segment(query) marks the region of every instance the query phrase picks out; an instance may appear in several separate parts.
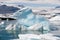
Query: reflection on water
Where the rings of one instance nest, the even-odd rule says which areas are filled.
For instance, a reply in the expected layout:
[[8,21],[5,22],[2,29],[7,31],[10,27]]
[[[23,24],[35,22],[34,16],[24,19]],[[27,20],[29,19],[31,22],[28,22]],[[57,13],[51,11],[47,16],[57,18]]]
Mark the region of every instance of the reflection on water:
[[5,39],[11,40],[9,39],[14,39],[18,38],[18,34],[41,34],[41,32],[39,31],[20,31],[16,30],[16,31],[11,30],[13,31],[1,30],[0,33],[0,39],[3,40],[7,40]]
[[[14,21],[3,21],[4,23],[3,25],[0,25],[1,26],[0,29],[0,40],[4,40],[8,39],[6,40],[15,39],[19,38],[18,35],[19,34],[40,34],[42,32],[38,31],[26,31],[28,30],[23,31],[19,30],[20,29],[16,30],[11,29],[13,30],[6,30],[4,29],[8,26],[6,25],[13,24],[17,21],[16,20]],[[1,22],[2,22],[2,21],[1,21]]]
[[[8,21],[4,20],[2,21],[1,20],[0,24],[1,24],[0,26],[0,40],[6,40],[7,39],[8,40],[18,38],[18,32],[17,31],[9,30],[11,31],[5,30],[6,26],[7,28],[9,24],[15,24],[13,23],[17,21]],[[2,25],[1,23],[2,22],[3,22],[3,23]]]
[[0,30],[0,36],[1,40],[4,40],[9,39],[7,40],[11,39],[18,38],[17,33],[12,31],[12,32],[9,31],[8,33],[6,30],[2,30],[1,32]]
[[[7,40],[10,40],[10,39],[17,39],[17,38],[20,38],[18,37],[18,34],[38,34],[39,35],[39,34],[42,34],[43,31],[38,30],[38,31],[32,31],[32,30],[27,31],[26,29],[25,31],[22,31],[18,29],[18,30],[15,30],[15,31],[12,29],[12,30],[5,30],[5,28],[7,27],[7,25],[9,25],[9,24],[14,24],[16,22],[16,20],[15,21],[4,21],[5,22],[4,25],[1,25],[1,27],[0,27],[0,40],[6,40],[7,39]],[[35,40],[35,39],[32,39],[32,40]],[[55,36],[57,36],[56,34]],[[55,29],[55,28],[53,30]],[[52,27],[51,28],[52,28]],[[51,29],[52,30],[52,29]]]
[[31,31],[33,30],[29,31],[31,30],[28,31],[24,30],[26,31],[21,31],[20,34],[41,34],[41,32],[39,31]]
[[32,30],[27,30],[23,31],[20,31],[20,34],[43,34],[43,32],[47,32],[46,31],[34,30],[36,31]]
[[[13,31],[15,30],[9,30],[11,31],[5,30],[0,30],[0,40],[7,40],[5,39],[9,40],[12,39],[10,40],[14,39],[18,39],[18,37],[19,39],[18,34],[38,34],[36,35],[42,34],[41,31],[34,31],[30,30],[32,31],[28,30],[30,31],[24,30],[26,31],[17,30]],[[33,38],[32,40],[34,40]],[[55,36],[56,36],[56,35],[55,34]]]

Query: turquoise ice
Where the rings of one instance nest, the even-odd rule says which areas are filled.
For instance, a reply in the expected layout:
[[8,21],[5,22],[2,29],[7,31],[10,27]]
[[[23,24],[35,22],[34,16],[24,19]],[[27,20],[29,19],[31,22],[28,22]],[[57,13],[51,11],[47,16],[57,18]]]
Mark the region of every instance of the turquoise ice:
[[[40,30],[43,31],[43,33],[46,33],[50,31],[49,29],[50,24],[49,21],[44,17],[40,15],[35,15],[35,14],[33,14],[32,10],[28,8],[25,8],[16,12],[14,16],[17,19],[17,24],[19,24],[19,25],[23,25],[23,28],[26,28],[26,30],[29,30],[30,27],[31,27],[31,30]],[[35,25],[35,24],[41,24],[39,26],[33,27],[33,25]],[[18,27],[18,25],[17,26]],[[41,25],[43,25],[41,26]],[[32,26],[32,27],[31,27]]]
[[[1,28],[3,26],[5,26],[5,29],[7,30],[11,29],[9,30],[19,30],[20,28],[20,32],[22,30],[38,30],[42,32],[43,33],[48,33],[50,31],[49,26],[50,28],[50,23],[49,22],[46,18],[42,16],[37,14],[38,15],[33,14],[32,10],[28,8],[21,8],[23,9],[19,10],[12,15],[14,16],[10,16],[16,19],[16,22],[9,22],[8,20],[6,21],[1,25],[0,24]],[[13,27],[12,28],[12,26],[13,26]]]

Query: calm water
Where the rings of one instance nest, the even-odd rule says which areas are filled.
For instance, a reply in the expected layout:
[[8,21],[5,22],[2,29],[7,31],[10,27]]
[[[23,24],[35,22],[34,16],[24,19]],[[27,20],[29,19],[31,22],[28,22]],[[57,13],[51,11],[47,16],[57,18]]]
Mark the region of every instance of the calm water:
[[[12,31],[0,30],[0,40],[7,40],[18,39],[18,37],[19,39],[18,34],[38,34],[38,35],[42,33],[39,31],[20,31],[16,30],[18,31],[13,31],[12,29]],[[55,35],[53,36],[60,37],[59,35]]]
[[[8,31],[4,29],[8,26],[6,25],[8,25],[12,23],[14,23],[14,21],[9,21],[9,22],[5,20],[3,20],[4,24],[0,25],[0,40],[7,40],[11,39],[18,38],[16,35],[18,34],[12,31]],[[2,22],[1,20],[0,23]]]
[[[14,30],[16,31],[12,30],[11,31],[5,30],[5,29],[7,25],[13,23],[13,25],[16,21],[17,20],[13,21],[8,21],[10,22],[4,21],[6,23],[4,25],[0,27],[0,40],[8,40],[12,39],[10,40],[14,39],[18,39],[18,37],[19,39],[18,34],[41,34],[41,31],[25,31],[27,30],[23,31],[19,30]],[[58,34],[54,36],[60,37],[59,34],[60,36],[60,31],[59,33],[60,30],[54,30],[56,31],[51,31],[51,33],[56,34]],[[59,29],[60,27],[60,26],[58,27]]]
[[18,34],[40,34],[42,32],[38,31],[11,31],[1,30],[0,33],[0,40],[7,40],[14,39],[18,39],[18,37],[19,39]]
[[[40,34],[42,32],[38,31],[26,31],[16,30],[14,31],[13,29],[10,31],[4,29],[8,26],[6,25],[13,24],[17,21],[16,20],[12,21],[8,21],[4,20],[4,24],[2,25],[0,25],[0,40],[7,40],[14,39],[18,39],[18,37],[19,39],[18,34]],[[2,22],[1,20],[0,24]]]

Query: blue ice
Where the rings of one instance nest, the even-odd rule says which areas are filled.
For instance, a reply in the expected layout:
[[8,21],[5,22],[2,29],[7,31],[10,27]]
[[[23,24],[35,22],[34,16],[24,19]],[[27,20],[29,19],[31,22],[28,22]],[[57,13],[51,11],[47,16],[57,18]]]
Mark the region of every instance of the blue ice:
[[[42,28],[40,27],[43,27],[43,30],[48,31],[49,31],[49,28],[50,24],[48,20],[44,17],[40,15],[37,15],[33,14],[32,10],[28,8],[24,8],[26,9],[20,10],[15,13],[16,15],[13,16],[16,17],[17,21],[17,25],[18,24],[22,25],[28,29],[29,27],[39,23],[43,25],[41,26],[36,27],[38,26],[35,27],[39,28],[38,27]],[[38,30],[40,29],[36,29]]]

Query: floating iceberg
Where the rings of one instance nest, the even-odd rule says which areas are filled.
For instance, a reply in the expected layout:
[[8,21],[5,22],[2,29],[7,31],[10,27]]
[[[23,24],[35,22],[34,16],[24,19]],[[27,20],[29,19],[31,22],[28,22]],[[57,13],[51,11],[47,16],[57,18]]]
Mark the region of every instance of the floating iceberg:
[[[40,15],[37,14],[37,15],[34,14],[33,13],[31,9],[29,9],[29,8],[25,7],[15,12],[15,13],[14,12],[12,16],[9,17],[12,18],[16,19],[16,22],[13,23],[11,22],[11,23],[9,23],[9,21],[5,21],[5,23],[7,23],[7,24],[5,24],[6,25],[6,28],[4,29],[9,30],[9,29],[11,30],[14,29],[14,30],[17,30],[21,28],[21,30],[42,30],[44,34],[46,32],[46,33],[50,31],[49,27],[50,27],[50,24],[49,21],[44,17]],[[10,24],[12,24],[10,25]],[[3,25],[4,25],[4,24]],[[13,25],[13,26],[12,26]],[[21,26],[22,25],[22,26]]]
[[48,32],[49,30],[50,24],[48,20],[44,17],[40,15],[36,14],[38,15],[33,14],[32,10],[28,8],[24,8],[20,10],[14,14],[14,18],[15,16],[17,20],[17,23],[24,26],[25,29],[26,27],[26,30],[39,30],[42,29],[40,30],[44,29],[43,30]]

